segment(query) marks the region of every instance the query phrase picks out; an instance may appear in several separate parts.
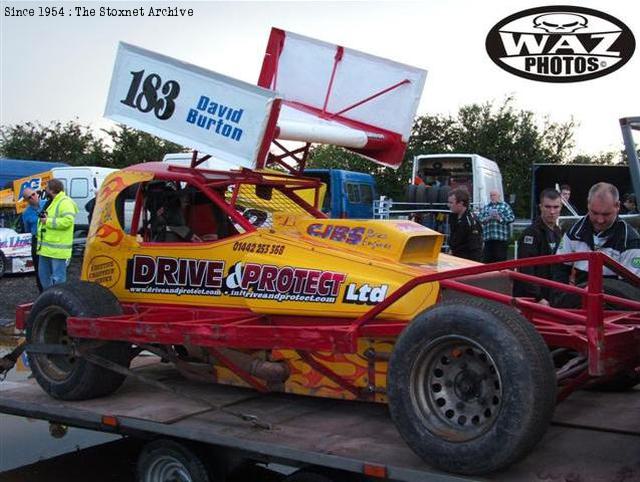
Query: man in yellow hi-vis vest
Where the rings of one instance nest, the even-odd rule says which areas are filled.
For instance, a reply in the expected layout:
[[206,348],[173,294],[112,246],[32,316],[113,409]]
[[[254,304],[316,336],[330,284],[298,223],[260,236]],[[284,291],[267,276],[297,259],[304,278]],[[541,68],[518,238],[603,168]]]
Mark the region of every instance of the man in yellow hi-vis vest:
[[75,218],[78,209],[74,201],[64,193],[64,186],[60,180],[52,179],[48,182],[46,191],[51,201],[48,205],[40,214],[38,225],[38,245],[37,252],[39,256],[39,276],[44,291],[52,286],[66,281],[66,275],[67,261],[71,259]]

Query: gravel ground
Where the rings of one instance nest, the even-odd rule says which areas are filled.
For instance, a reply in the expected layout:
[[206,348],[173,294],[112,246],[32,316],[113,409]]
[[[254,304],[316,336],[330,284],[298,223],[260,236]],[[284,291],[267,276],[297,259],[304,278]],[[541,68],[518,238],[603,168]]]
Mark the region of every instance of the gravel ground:
[[[15,309],[18,304],[33,302],[37,298],[38,294],[34,273],[29,273],[25,274],[7,274],[0,279],[0,325],[3,321],[15,319]],[[82,257],[73,257],[67,272],[67,280],[75,280],[79,279],[82,262]]]

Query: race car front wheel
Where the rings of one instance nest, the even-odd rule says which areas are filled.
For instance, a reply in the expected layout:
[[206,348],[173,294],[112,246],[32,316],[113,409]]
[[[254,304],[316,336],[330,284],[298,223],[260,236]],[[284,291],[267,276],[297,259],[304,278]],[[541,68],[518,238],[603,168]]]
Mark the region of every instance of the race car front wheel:
[[[29,365],[38,383],[52,397],[65,400],[81,400],[104,396],[116,390],[124,382],[124,376],[91,363],[75,353],[75,349],[89,342],[71,338],[68,334],[66,321],[69,316],[86,317],[113,316],[123,313],[119,304],[112,292],[97,284],[79,281],[54,286],[44,291],[35,301],[26,323],[26,336],[28,344],[33,346],[60,347],[60,354],[55,353],[31,352],[27,349]],[[106,342],[90,350],[90,352],[128,368],[131,352],[129,344],[118,342]]]
[[555,371],[548,349],[540,336],[529,322],[511,308],[476,298],[464,298],[464,303],[459,300],[441,303],[419,315],[401,334],[391,356],[388,377],[388,394],[391,416],[398,430],[412,450],[433,466],[447,471],[465,474],[487,473],[508,466],[522,457],[535,445],[545,432],[554,410],[556,395]]

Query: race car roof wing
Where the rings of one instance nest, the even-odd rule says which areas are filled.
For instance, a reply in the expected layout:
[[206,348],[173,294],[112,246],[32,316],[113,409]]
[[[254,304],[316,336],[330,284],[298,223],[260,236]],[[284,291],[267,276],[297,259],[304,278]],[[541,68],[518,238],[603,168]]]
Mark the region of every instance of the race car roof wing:
[[402,162],[426,76],[427,71],[275,28],[271,32],[258,84],[283,96],[283,106],[278,120],[277,139],[333,144],[345,147],[382,165],[397,168]]
[[[255,169],[264,168],[268,158],[276,161],[284,156],[268,155],[272,141],[296,160],[295,152],[303,152],[302,167],[311,143],[326,143],[342,146],[383,165],[397,168],[402,162],[426,74],[423,70],[273,28],[268,44],[258,87],[133,45],[119,43],[105,113],[108,118],[196,150],[240,167]],[[297,151],[289,151],[277,140],[306,142],[306,146]],[[193,166],[202,161],[194,157]]]
[[267,156],[271,142],[274,137],[281,99],[276,93],[148,50],[124,43],[119,44],[105,112],[105,117],[199,151],[240,167],[255,168]]

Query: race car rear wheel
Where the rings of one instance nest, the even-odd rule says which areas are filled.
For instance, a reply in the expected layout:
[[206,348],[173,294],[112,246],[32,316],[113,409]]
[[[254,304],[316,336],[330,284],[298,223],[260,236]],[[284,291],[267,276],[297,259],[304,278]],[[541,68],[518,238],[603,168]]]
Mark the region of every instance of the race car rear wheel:
[[[37,299],[33,306],[26,323],[26,336],[28,344],[48,345],[75,348],[91,342],[74,339],[68,335],[66,321],[69,316],[93,317],[117,315],[123,313],[119,304],[112,292],[97,284],[79,281],[54,286],[44,291]],[[53,397],[64,400],[81,400],[104,396],[116,390],[124,382],[124,376],[91,363],[79,356],[73,351],[67,354],[30,353],[27,347],[29,365],[37,381],[46,392]],[[125,367],[129,366],[131,351],[129,344],[118,342],[106,342],[89,351]]]
[[412,450],[433,466],[447,471],[468,474],[488,473],[510,465],[525,455],[541,438],[549,423],[555,406],[556,390],[555,370],[548,350],[541,337],[530,323],[511,308],[476,298],[465,298],[463,303],[459,300],[441,303],[419,315],[400,336],[391,357],[388,376],[388,394],[391,416],[400,433]]

